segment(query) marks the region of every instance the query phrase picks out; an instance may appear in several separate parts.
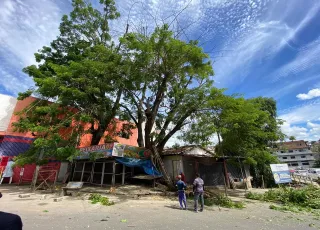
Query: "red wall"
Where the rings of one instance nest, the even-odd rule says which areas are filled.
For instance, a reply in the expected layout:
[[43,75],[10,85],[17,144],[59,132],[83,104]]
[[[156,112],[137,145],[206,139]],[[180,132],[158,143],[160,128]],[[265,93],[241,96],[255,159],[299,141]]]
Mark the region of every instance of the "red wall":
[[[32,182],[33,175],[36,167],[35,163],[31,165],[26,165],[22,168],[24,168],[24,172],[22,177],[21,179],[21,183],[28,183]],[[52,183],[55,179],[55,173],[54,176],[51,172],[47,172],[45,173],[41,172],[42,177],[39,174],[38,178],[38,182],[40,182],[47,178],[48,177],[49,177],[48,181]],[[61,163],[59,162],[49,162],[48,164],[44,166],[51,170],[56,170],[56,171],[58,175],[59,171]],[[20,175],[21,167],[15,167],[13,170],[14,174],[12,180],[13,183],[19,183],[20,179]],[[40,169],[41,171],[41,166]]]
[[13,129],[14,131],[13,123],[18,121],[19,119],[19,118],[15,113],[19,112],[25,108],[37,99],[33,97],[29,97],[25,99],[20,101],[19,99],[17,102],[15,108],[6,132],[5,131],[5,135],[21,136],[26,137],[34,138],[34,136],[32,136],[30,132],[26,133],[22,133],[14,132]]
[[[34,138],[34,136],[32,136],[30,132],[26,133],[22,133],[14,132],[14,128],[11,123],[17,122],[20,118],[14,113],[21,111],[37,99],[33,97],[29,97],[21,101],[19,100],[18,100],[9,124],[7,131],[4,135],[10,135],[28,137]],[[129,139],[118,137],[114,137],[119,143],[124,144],[135,146],[138,146],[137,141],[138,136],[138,132],[137,129],[133,129],[131,130],[132,134]],[[85,134],[81,139],[79,148],[80,147],[85,147],[90,146],[91,138],[91,134]],[[116,131],[120,131],[122,129],[122,125],[128,122],[116,119]],[[67,135],[70,131],[71,133],[71,128],[67,128],[69,129],[60,130],[62,135]],[[84,124],[85,128],[89,129],[90,125],[88,124]],[[102,138],[99,144],[104,144],[104,138]],[[105,131],[105,135],[109,134]]]

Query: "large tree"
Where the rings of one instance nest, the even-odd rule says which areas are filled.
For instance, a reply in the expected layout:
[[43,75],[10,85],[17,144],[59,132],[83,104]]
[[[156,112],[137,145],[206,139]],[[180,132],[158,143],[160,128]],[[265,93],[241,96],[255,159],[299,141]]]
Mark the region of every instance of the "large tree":
[[276,105],[274,99],[264,98],[256,98],[248,100],[241,97],[225,96],[223,95],[209,100],[207,104],[207,108],[203,110],[182,136],[182,139],[187,142],[192,143],[208,145],[212,144],[211,139],[215,134],[218,138],[218,143],[216,146],[216,151],[218,155],[238,156],[245,157],[247,162],[253,165],[258,179],[262,174],[269,179],[270,173],[269,164],[277,162],[276,157],[272,156],[269,151],[269,146],[272,146],[272,142],[278,140],[281,133],[279,129],[280,122],[276,118]]
[[135,79],[130,87],[125,88],[125,99],[122,104],[123,111],[133,120],[138,129],[138,145],[151,149],[156,148],[160,153],[168,141],[173,135],[189,122],[189,120],[203,105],[212,87],[212,80],[213,70],[209,58],[198,45],[196,41],[185,42],[175,38],[173,32],[169,30],[168,24],[156,28],[154,32],[149,36],[136,33],[130,33],[122,38],[123,52],[126,53],[126,59],[131,61],[130,70],[130,75]]
[[88,131],[92,136],[91,145],[98,144],[110,124],[113,120],[118,110],[123,87],[126,82],[126,72],[119,53],[119,46],[114,44],[109,33],[109,21],[119,17],[113,0],[100,0],[100,3],[103,7],[103,11],[93,8],[91,4],[83,0],[72,0],[73,10],[70,14],[70,16],[64,15],[60,27],[60,35],[51,43],[49,47],[43,47],[39,52],[35,54],[38,65],[34,65],[24,68],[24,72],[28,74],[35,82],[36,89],[25,94],[21,95],[21,100],[33,93],[46,100],[52,100],[56,103],[62,106],[69,106],[75,109],[83,115],[87,115],[88,121],[91,125]]

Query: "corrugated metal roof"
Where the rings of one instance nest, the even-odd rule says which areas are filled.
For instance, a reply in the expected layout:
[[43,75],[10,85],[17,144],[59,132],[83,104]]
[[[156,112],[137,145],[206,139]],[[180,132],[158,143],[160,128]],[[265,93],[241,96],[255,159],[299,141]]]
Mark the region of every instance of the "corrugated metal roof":
[[4,136],[3,140],[0,145],[0,156],[16,156],[27,151],[34,140],[34,138],[23,137],[19,136],[14,136],[6,135],[8,136]]
[[162,154],[163,156],[178,155],[190,156],[197,157],[213,157],[215,153],[211,150],[209,150],[200,146],[194,145],[187,145],[189,146],[185,146],[174,148],[168,148],[163,150]]

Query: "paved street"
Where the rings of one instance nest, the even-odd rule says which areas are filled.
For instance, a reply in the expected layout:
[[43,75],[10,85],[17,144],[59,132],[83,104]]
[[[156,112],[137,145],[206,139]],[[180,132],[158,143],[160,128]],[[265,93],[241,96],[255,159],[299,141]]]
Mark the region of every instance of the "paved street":
[[308,215],[287,213],[280,212],[268,209],[269,204],[263,203],[251,202],[247,204],[247,208],[243,210],[237,210],[214,207],[206,210],[202,213],[195,213],[190,210],[185,211],[177,209],[177,202],[159,197],[140,198],[139,200],[130,200],[119,197],[114,199],[118,202],[114,206],[107,207],[97,204],[93,205],[88,200],[84,200],[79,197],[67,197],[59,202],[53,202],[53,196],[48,194],[45,198],[40,194],[31,194],[31,196],[26,198],[19,198],[18,195],[28,193],[26,189],[8,187],[0,187],[4,196],[0,201],[0,210],[13,213],[19,214],[22,218],[25,230],[38,229],[36,230],[52,229],[136,229],[216,229],[244,229],[248,230],[265,229],[320,229],[320,223],[319,218]]

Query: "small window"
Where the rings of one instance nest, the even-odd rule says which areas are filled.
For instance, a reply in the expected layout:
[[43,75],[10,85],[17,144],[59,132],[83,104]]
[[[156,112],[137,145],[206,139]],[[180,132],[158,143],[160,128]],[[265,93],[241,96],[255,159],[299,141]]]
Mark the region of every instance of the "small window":
[[306,158],[306,156],[301,156],[301,158]]
[[283,159],[287,159],[287,157],[283,157]]
[[309,165],[309,162],[302,162],[302,165]]
[[292,163],[291,166],[298,166],[298,163]]
[[289,153],[292,153],[293,151],[294,150],[289,150]]
[[300,149],[299,152],[302,152],[304,150]]
[[295,159],[295,156],[291,156],[291,159]]
[[284,153],[284,151],[281,151],[281,153]]

